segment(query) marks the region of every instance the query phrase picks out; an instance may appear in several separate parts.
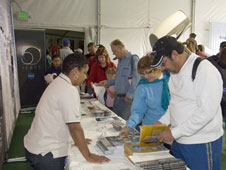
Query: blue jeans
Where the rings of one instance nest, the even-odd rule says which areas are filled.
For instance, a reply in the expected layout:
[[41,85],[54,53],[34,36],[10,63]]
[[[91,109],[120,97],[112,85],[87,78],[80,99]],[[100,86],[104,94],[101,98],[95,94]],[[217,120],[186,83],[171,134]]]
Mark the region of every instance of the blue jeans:
[[221,161],[222,141],[222,137],[220,137],[220,138],[212,142],[199,144],[181,144],[175,141],[174,140],[173,147],[173,154],[175,157],[185,161],[185,164],[192,170],[220,170],[221,168]]
[[38,155],[30,153],[25,147],[25,155],[26,159],[30,162],[32,168],[33,166],[34,170],[64,170],[65,160],[66,157],[62,157],[56,158],[54,160],[52,153],[50,152],[43,156],[40,154]]
[[128,120],[131,114],[131,107],[132,103],[129,103],[124,100],[124,97],[120,97],[116,96],[114,100],[113,109],[113,110],[117,115],[121,117],[125,120]]

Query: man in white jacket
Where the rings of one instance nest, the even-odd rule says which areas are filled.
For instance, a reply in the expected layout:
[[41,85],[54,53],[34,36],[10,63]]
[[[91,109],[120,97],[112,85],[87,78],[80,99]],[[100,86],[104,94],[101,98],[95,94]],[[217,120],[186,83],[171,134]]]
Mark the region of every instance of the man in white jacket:
[[194,82],[191,75],[194,62],[198,56],[196,54],[185,51],[184,46],[173,37],[169,36],[165,36],[156,42],[153,48],[153,54],[155,58],[151,66],[154,68],[160,65],[171,73],[169,83],[169,87],[171,99],[167,112],[156,122],[153,124],[164,124],[171,125],[171,129],[163,132],[158,137],[160,141],[168,142],[173,140],[173,155],[185,161],[186,165],[193,170],[220,170],[221,162],[222,138],[223,133],[222,122],[222,113],[220,105],[222,96],[223,86],[221,75],[213,65],[207,60],[202,61],[198,66]]

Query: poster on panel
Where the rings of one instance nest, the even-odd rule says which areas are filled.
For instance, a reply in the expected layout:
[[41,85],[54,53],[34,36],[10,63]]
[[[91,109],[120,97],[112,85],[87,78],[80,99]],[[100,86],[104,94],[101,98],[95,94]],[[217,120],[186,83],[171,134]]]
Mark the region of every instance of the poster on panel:
[[44,79],[46,61],[45,58],[45,34],[44,30],[15,30],[16,51],[17,55],[18,74],[19,80],[20,98],[21,106],[22,108],[35,107],[37,104],[46,86]]

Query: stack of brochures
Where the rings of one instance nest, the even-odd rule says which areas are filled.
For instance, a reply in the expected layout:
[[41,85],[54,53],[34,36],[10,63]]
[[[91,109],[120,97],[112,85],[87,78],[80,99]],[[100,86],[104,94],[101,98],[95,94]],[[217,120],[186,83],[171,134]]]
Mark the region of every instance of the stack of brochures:
[[128,135],[127,137],[115,136],[102,137],[98,139],[97,144],[96,144],[99,149],[105,154],[107,155],[112,154],[119,153],[123,154],[124,152],[124,144],[126,143],[130,143],[130,144],[134,143],[138,143],[140,138],[139,135]]
[[168,152],[170,151],[165,147],[163,145],[149,146],[140,146],[139,143],[131,144],[125,143],[124,146],[125,154],[129,156],[135,154],[139,154],[153,152],[157,152],[161,151]]
[[165,169],[170,170],[186,170],[186,167],[183,161],[179,159],[172,157],[173,158],[158,159],[160,160],[147,161],[137,162],[134,164],[140,167],[144,169],[142,170],[167,170]]
[[90,106],[86,107],[88,108],[90,112],[92,117],[107,117],[111,116],[111,112],[110,111],[106,109],[104,110],[100,108],[97,106]]
[[164,147],[163,143],[158,140],[158,135],[165,130],[167,130],[171,127],[164,125],[143,125],[141,128],[140,139],[138,143],[125,143],[124,146],[125,154],[129,159],[132,162],[136,165],[144,169],[145,170],[153,169],[154,170],[163,170],[167,169],[180,170],[186,170],[186,167],[183,161],[179,159],[174,158],[169,152],[169,150],[165,147]]
[[162,131],[170,129],[169,128],[169,126],[163,125],[144,125],[141,127],[140,138],[139,143],[125,143],[124,147],[125,153],[128,156],[135,154],[142,153],[154,152],[161,151],[168,152],[168,149],[164,147],[163,143],[158,141],[158,136]]

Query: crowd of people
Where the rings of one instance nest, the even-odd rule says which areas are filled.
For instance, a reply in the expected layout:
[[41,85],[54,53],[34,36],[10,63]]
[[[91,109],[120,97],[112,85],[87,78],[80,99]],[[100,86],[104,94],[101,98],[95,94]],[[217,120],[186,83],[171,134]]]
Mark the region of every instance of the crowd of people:
[[[90,141],[86,140],[80,122],[81,120],[79,91],[73,86],[79,86],[86,80],[86,92],[95,97],[94,84],[104,86],[106,96],[105,105],[126,121],[126,126],[120,131],[119,136],[127,136],[130,130],[138,127],[138,125],[154,125],[165,124],[170,126],[170,129],[162,132],[158,137],[160,142],[172,143],[172,155],[183,160],[188,167],[193,170],[220,169],[222,144],[223,128],[222,124],[223,120],[222,111],[225,113],[225,104],[222,100],[223,85],[222,76],[219,72],[217,67],[212,64],[209,60],[202,61],[199,65],[196,74],[195,79],[192,79],[192,70],[195,62],[199,56],[205,56],[202,46],[198,46],[195,39],[196,35],[193,32],[185,43],[178,42],[177,39],[171,36],[165,36],[159,39],[153,47],[152,53],[140,58],[127,50],[123,42],[118,39],[113,40],[110,45],[113,54],[118,60],[117,67],[112,61],[106,48],[102,45],[96,45],[93,41],[88,44],[88,54],[84,56],[81,52],[74,52],[70,50],[70,40],[63,41],[64,47],[60,49],[55,48],[55,53],[52,58],[52,63],[45,76],[55,74],[55,80],[51,79],[47,88],[39,101],[31,127],[24,139],[26,157],[31,164],[36,169],[62,170],[64,165],[64,161],[67,155],[68,137],[71,135],[75,143],[86,160],[90,162],[99,163],[111,161],[106,157],[97,155],[90,152],[87,145]],[[223,66],[221,67],[226,69],[226,42],[220,43],[220,53],[211,57]]]

